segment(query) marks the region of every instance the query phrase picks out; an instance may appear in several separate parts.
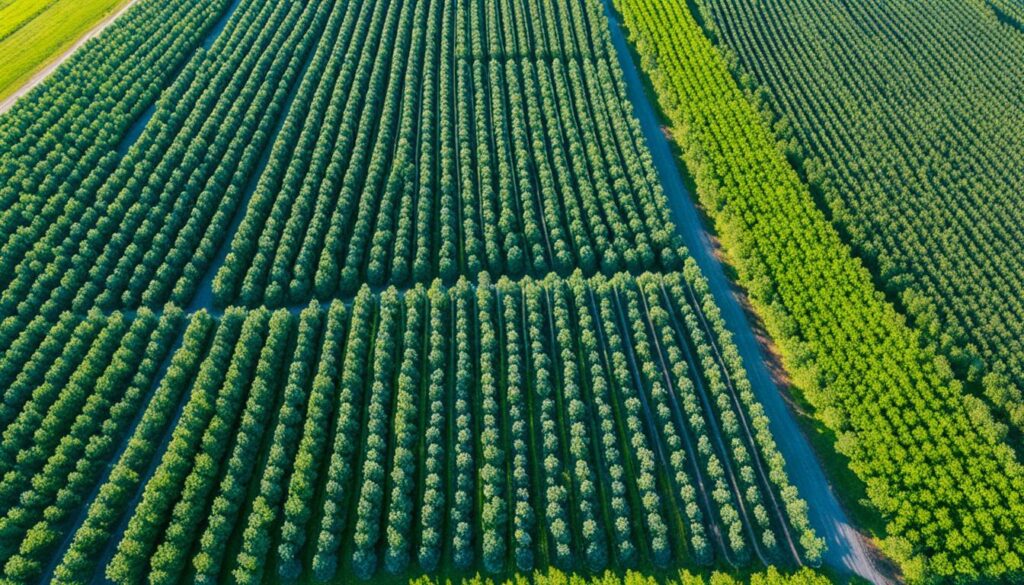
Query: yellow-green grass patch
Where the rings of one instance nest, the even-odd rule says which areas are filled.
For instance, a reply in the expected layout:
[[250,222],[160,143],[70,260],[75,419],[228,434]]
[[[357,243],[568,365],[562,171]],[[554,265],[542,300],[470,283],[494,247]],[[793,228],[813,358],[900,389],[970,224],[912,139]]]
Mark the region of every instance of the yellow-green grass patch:
[[0,100],[10,95],[44,66],[64,51],[97,23],[129,0],[0,0]]

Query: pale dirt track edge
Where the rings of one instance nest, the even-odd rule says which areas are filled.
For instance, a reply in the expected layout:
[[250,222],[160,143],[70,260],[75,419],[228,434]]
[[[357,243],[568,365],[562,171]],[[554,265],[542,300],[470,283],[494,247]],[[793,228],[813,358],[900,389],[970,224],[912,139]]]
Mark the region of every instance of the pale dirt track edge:
[[57,57],[49,62],[9,96],[0,101],[0,116],[12,108],[17,101],[43,82],[62,64],[87,42],[101,33],[124,13],[141,0],[129,0],[120,9],[110,14],[88,31]]
[[630,53],[625,35],[609,0],[603,0],[612,41],[624,78],[627,94],[642,130],[683,240],[708,282],[709,288],[734,339],[754,391],[770,420],[770,429],[785,460],[785,466],[791,480],[809,506],[808,517],[818,535],[824,537],[828,548],[822,563],[844,576],[856,575],[876,585],[886,585],[892,581],[878,570],[868,548],[840,505],[814,452],[786,404],[766,365],[767,359],[731,287],[720,262],[714,255],[714,247],[679,171],[670,147],[646,94],[640,74]]

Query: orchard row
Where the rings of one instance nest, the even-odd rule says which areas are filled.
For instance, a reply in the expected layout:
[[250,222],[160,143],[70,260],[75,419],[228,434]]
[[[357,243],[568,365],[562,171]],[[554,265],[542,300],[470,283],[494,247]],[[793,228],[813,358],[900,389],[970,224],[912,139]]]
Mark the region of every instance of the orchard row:
[[337,576],[446,570],[500,572],[550,566],[596,573],[609,567],[816,563],[824,547],[808,525],[806,506],[790,483],[762,408],[754,397],[735,347],[693,264],[678,274],[488,282],[372,293],[364,286],[350,303],[312,304],[301,312],[231,309],[217,319],[203,312],[186,317],[178,310],[38,320],[11,341],[1,375],[10,389],[2,406],[0,554],[5,579],[19,582],[51,577],[63,583],[88,582],[100,571],[116,583],[197,581],[258,583],[268,574],[328,580]]
[[[123,144],[133,125],[188,62],[228,3],[224,0],[199,4],[182,0],[163,2],[144,2],[118,19],[100,38],[89,42],[43,83],[0,118],[0,262],[6,288],[17,265],[28,259],[46,263],[62,250],[75,250],[84,235],[72,230],[76,221],[91,222],[89,208],[96,203],[75,194],[96,192],[118,168]],[[174,100],[177,95],[170,93],[167,99]]]
[[[504,1],[491,4],[450,0],[415,0],[288,3],[242,0],[210,51],[198,51],[164,92],[142,134],[123,152],[71,132],[34,146],[32,133],[8,128],[3,171],[9,172],[10,202],[2,217],[0,317],[26,319],[39,312],[52,319],[64,309],[160,307],[164,302],[275,307],[353,294],[364,281],[376,285],[456,281],[457,276],[547,274],[640,272],[677,263],[665,200],[610,52],[600,3],[565,0]],[[44,161],[84,149],[100,159],[68,160],[58,173]]]
[[676,128],[688,167],[693,173],[701,200],[714,216],[720,236],[773,339],[779,344],[787,367],[827,425],[837,434],[837,450],[849,457],[851,469],[866,483],[869,500],[888,522],[882,549],[899,562],[908,581],[956,575],[968,580],[1005,578],[1024,569],[1024,478],[1019,460],[985,405],[965,391],[944,359],[938,357],[874,287],[869,272],[855,260],[784,156],[759,110],[749,102],[731,75],[727,60],[714,48],[692,14],[675,2],[664,0],[618,0],[627,25],[636,35],[644,66]]

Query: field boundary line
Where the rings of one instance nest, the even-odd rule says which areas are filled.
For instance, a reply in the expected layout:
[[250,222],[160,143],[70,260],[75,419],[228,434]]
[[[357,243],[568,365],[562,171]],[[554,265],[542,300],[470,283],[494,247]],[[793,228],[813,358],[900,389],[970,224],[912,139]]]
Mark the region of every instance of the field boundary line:
[[48,61],[42,68],[38,70],[9,96],[0,101],[0,115],[4,114],[12,108],[20,98],[24,97],[51,76],[56,69],[69,59],[89,41],[98,36],[121,16],[137,4],[141,0],[128,0],[123,6],[106,17],[86,32],[75,42],[56,57]]

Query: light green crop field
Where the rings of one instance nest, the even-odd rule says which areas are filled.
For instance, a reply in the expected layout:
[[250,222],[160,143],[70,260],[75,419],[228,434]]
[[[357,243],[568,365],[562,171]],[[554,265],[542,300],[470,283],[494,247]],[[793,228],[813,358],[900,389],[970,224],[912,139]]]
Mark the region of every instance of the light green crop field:
[[62,52],[102,19],[128,0],[0,0],[0,99],[7,97],[37,71]]
[[30,21],[44,12],[54,4],[57,0],[4,0],[0,5],[0,41],[10,36]]

